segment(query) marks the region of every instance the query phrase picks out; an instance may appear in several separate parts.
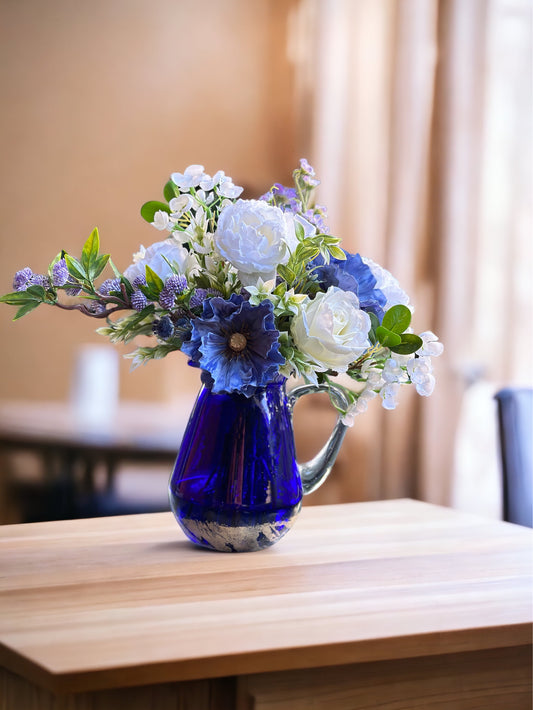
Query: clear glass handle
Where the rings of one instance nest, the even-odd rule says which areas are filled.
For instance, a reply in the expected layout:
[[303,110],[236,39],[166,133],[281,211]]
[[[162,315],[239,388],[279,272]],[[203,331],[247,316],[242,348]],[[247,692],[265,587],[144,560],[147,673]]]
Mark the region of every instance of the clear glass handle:
[[[347,426],[343,424],[340,414],[333,431],[325,445],[313,459],[303,464],[298,463],[298,469],[301,479],[304,494],[309,494],[318,488],[325,480],[331,471],[347,430]],[[349,403],[342,390],[332,385],[310,385],[299,386],[291,390],[288,394],[289,405],[292,410],[297,400],[303,395],[320,392],[328,392],[337,406],[342,409],[347,410]]]

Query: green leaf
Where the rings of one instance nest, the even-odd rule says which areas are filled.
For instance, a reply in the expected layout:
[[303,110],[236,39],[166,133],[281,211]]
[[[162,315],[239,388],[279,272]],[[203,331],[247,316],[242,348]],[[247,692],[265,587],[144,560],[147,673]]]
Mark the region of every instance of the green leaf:
[[8,305],[20,305],[26,303],[32,302],[36,300],[34,297],[28,296],[26,291],[21,291],[19,292],[12,292],[0,297],[0,302],[5,303]]
[[283,281],[276,286],[272,292],[275,296],[281,297],[285,294],[287,290],[287,286],[285,282]]
[[104,269],[107,264],[109,260],[110,256],[109,254],[105,254],[98,257],[95,262],[92,269],[92,278],[95,279],[99,276]]
[[125,286],[126,292],[130,298],[133,293],[134,290],[130,282],[125,276],[121,275],[120,274],[120,279],[122,284]]
[[411,312],[407,306],[401,305],[395,305],[388,310],[383,317],[382,326],[387,329],[395,333],[400,334],[404,332],[409,327],[411,320]]
[[164,185],[163,192],[165,199],[169,202],[180,194],[179,190],[172,180],[170,180]]
[[158,201],[148,201],[142,205],[140,212],[142,217],[149,223],[153,223],[155,213],[161,210],[166,212],[170,215],[170,209],[168,204]]
[[318,247],[304,243],[301,243],[297,248],[295,255],[295,260],[306,263],[312,261],[320,252],[319,246]]
[[49,266],[49,272],[53,271],[52,270],[52,267],[58,262],[59,262],[61,258],[63,258],[65,252],[62,250],[52,261]]
[[296,278],[296,274],[288,266],[280,265],[276,268],[279,274],[287,283],[292,284]]
[[418,336],[414,334],[404,334],[400,337],[402,342],[398,345],[390,348],[392,352],[399,354],[411,354],[415,352],[421,348],[423,344],[422,339]]
[[72,256],[65,254],[65,259],[69,273],[74,278],[84,282],[87,281],[87,274],[84,268],[80,262]]
[[346,255],[342,249],[335,245],[330,245],[329,247],[328,245],[328,250],[332,257],[333,257],[339,260],[346,260]]
[[320,253],[324,260],[325,264],[329,264],[330,262],[330,253],[327,247],[323,245],[320,249]]
[[333,235],[321,234],[320,239],[323,245],[328,248],[332,246],[339,246],[341,242],[340,238]]
[[17,320],[32,311],[40,305],[41,301],[33,300],[19,307],[16,314],[13,319],[13,321]]
[[109,258],[109,263],[114,273],[115,277],[119,278],[122,276],[120,272],[115,265],[111,258]]
[[305,238],[305,232],[304,228],[302,224],[298,222],[295,222],[295,233],[297,238],[300,242],[304,240]]
[[372,345],[376,345],[377,343],[376,331],[379,326],[379,320],[373,311],[368,313],[371,323],[371,328],[368,335],[370,341]]
[[100,246],[98,229],[96,227],[90,234],[83,247],[81,258],[81,264],[89,276],[98,256]]
[[376,335],[379,341],[383,346],[391,348],[396,346],[400,344],[402,340],[400,335],[389,330],[385,327],[381,325],[376,330]]
[[43,286],[37,285],[33,285],[28,287],[25,293],[28,295],[41,302],[46,299],[46,292]]
[[147,263],[145,267],[146,276],[146,280],[148,288],[152,290],[157,292],[158,296],[164,286],[164,282],[162,280],[155,271],[152,270],[150,266]]

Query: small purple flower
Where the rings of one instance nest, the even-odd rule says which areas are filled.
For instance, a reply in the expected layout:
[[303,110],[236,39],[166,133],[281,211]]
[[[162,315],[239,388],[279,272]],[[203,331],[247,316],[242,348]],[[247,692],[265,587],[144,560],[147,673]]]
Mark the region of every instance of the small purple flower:
[[164,316],[157,321],[154,321],[152,328],[155,335],[159,338],[163,340],[167,340],[173,336],[174,332],[174,326],[172,321],[169,316]]
[[65,289],[65,293],[70,296],[78,296],[82,289],[81,288],[74,279],[70,276],[69,277],[66,283],[68,284],[72,284],[72,287],[67,288]]
[[185,276],[180,274],[175,274],[168,277],[165,283],[165,288],[172,290],[176,293],[182,293],[187,287],[187,280]]
[[133,287],[138,289],[141,286],[146,286],[147,282],[146,281],[146,277],[144,276],[138,276],[136,277],[135,277],[132,283]]
[[17,271],[14,277],[12,286],[14,291],[25,291],[28,285],[29,281],[33,275],[32,270],[28,267],[26,267],[18,271]]
[[52,268],[52,281],[53,285],[59,287],[63,286],[67,283],[69,276],[66,260],[62,258],[55,263]]
[[297,196],[297,193],[295,188],[286,187],[279,183],[275,183],[272,187],[270,191],[261,196],[259,199],[266,201],[278,207],[284,211],[289,211],[295,213],[300,212],[302,207],[301,203]]
[[315,170],[313,168],[306,159],[300,159],[300,173],[302,181],[304,184],[310,187],[315,187],[320,184],[320,180],[316,176]]
[[141,290],[137,289],[132,293],[131,298],[131,307],[137,311],[141,311],[147,306],[149,302],[146,296]]
[[33,274],[27,283],[27,287],[34,285],[40,286],[47,290],[50,288],[50,281],[48,277],[44,275],[38,274]]
[[309,222],[315,226],[320,233],[325,234],[329,234],[329,229],[325,221],[327,217],[327,213],[326,208],[320,205],[316,205],[312,208],[307,210],[303,215]]
[[277,377],[279,368],[285,361],[279,350],[279,333],[275,327],[272,302],[266,300],[255,307],[235,293],[228,301],[218,296],[205,301],[203,315],[193,321],[191,340],[183,343],[182,349],[190,358],[189,364],[201,367],[204,372],[203,381],[209,383],[215,393],[239,393],[251,397],[257,388],[265,386]]
[[99,293],[105,296],[110,295],[110,291],[121,292],[121,282],[119,278],[115,278],[113,279],[107,279],[100,285],[98,289]]
[[206,289],[202,288],[197,288],[190,298],[189,308],[193,309],[199,307],[208,299],[214,297],[218,297],[222,296],[221,292],[215,289],[210,288]]
[[175,298],[175,292],[167,289],[163,288],[160,293],[159,298],[159,302],[162,308],[169,310],[173,309]]
[[162,307],[168,310],[172,309],[174,305],[176,295],[182,293],[187,287],[187,279],[182,275],[175,275],[175,274],[168,277],[162,290],[159,297],[159,302]]

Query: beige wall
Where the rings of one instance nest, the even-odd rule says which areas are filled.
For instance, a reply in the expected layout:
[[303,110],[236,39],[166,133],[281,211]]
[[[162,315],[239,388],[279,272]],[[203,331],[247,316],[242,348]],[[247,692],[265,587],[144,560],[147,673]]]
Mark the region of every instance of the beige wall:
[[[139,217],[139,206],[148,199],[158,199],[169,174],[193,163],[203,163],[209,173],[222,169],[248,190],[248,196],[257,196],[275,180],[287,180],[300,155],[293,117],[292,70],[285,54],[287,15],[294,3],[277,0],[232,0],[195,2],[182,0],[95,0],[90,3],[73,0],[1,1],[0,52],[2,109],[0,113],[1,166],[0,203],[0,292],[10,291],[13,272],[25,265],[42,272],[61,247],[76,255],[93,227],[98,226],[104,251],[110,251],[119,268],[126,268],[140,243],[148,244],[162,237]],[[93,332],[99,321],[45,307],[12,324],[13,308],[0,304],[0,398],[62,399],[68,395],[76,349],[80,344],[107,342]],[[130,373],[128,360],[121,364],[121,395],[129,399],[162,399],[174,396],[176,389],[197,390],[198,372],[186,367],[184,355],[179,354]]]

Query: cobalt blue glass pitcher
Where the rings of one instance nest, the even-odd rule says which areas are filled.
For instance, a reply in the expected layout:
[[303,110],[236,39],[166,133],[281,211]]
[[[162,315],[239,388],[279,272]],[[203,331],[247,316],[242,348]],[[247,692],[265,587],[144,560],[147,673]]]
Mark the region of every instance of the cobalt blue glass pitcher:
[[[255,551],[274,544],[290,529],[301,507],[302,496],[315,490],[325,479],[331,470],[347,429],[339,417],[327,443],[314,459],[303,465],[296,463],[292,418],[292,409],[297,399],[304,394],[328,390],[327,386],[302,385],[287,394],[283,380],[257,389],[250,398],[240,394],[215,394],[206,385],[201,389],[186,429],[169,484],[169,498],[174,515],[187,536],[195,543],[213,550],[229,552]],[[336,406],[345,410],[348,404],[341,390],[331,386],[330,395]]]

